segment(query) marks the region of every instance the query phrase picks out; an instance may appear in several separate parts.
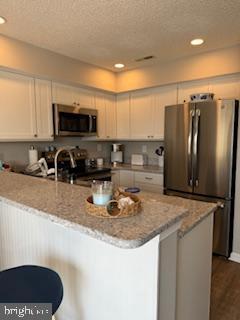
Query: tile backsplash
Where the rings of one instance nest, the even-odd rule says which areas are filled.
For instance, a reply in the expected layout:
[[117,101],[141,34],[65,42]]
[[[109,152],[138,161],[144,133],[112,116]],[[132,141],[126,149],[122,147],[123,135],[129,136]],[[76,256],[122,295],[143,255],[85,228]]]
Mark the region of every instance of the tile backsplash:
[[39,159],[42,151],[44,151],[47,146],[52,145],[58,148],[64,146],[78,146],[83,149],[87,149],[89,158],[94,157],[103,157],[108,162],[110,158],[111,142],[83,141],[78,138],[58,138],[52,142],[4,142],[0,143],[0,159],[11,164],[16,169],[24,167],[28,164],[28,150],[32,144],[39,152]]
[[134,154],[146,154],[147,156],[147,164],[154,165],[158,165],[158,160],[159,156],[155,153],[155,150],[161,146],[165,146],[163,141],[156,141],[152,142],[146,141],[124,141],[122,142],[118,142],[123,144],[124,146],[124,162],[129,163],[131,162],[131,155]]
[[[28,150],[32,144],[39,152],[39,158],[41,152],[44,151],[47,146],[52,145],[58,148],[65,145],[70,146],[79,146],[80,148],[87,149],[89,157],[103,157],[107,163],[110,161],[110,157],[111,147],[112,142],[104,141],[83,141],[78,138],[58,138],[52,142],[0,142],[0,159],[11,164],[15,168],[20,168],[25,167],[28,163]],[[155,154],[155,150],[160,146],[163,146],[163,142],[135,141],[119,141],[116,143],[122,143],[124,146],[124,163],[131,163],[131,155],[134,153],[140,154],[142,153],[147,155],[148,163],[152,165],[157,165],[159,157]]]

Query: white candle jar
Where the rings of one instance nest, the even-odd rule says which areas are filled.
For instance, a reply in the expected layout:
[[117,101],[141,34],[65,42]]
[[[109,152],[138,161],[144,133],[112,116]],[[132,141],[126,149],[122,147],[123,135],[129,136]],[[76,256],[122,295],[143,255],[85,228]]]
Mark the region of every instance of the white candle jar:
[[98,181],[94,180],[92,183],[92,189],[93,203],[96,205],[103,205],[101,206],[107,205],[107,204],[112,198],[113,191],[113,187],[112,182],[108,181]]

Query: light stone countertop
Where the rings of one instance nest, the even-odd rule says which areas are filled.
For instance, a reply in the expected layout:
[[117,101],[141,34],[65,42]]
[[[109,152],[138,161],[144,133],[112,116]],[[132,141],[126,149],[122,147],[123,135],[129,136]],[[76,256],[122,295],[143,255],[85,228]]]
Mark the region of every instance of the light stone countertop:
[[141,192],[139,195],[144,203],[144,201],[155,203],[166,203],[170,204],[184,208],[188,210],[188,215],[183,218],[182,222],[181,227],[178,232],[179,238],[182,238],[204,219],[207,217],[217,209],[217,203],[212,203],[188,199],[180,197],[174,196],[168,196],[155,193]]
[[163,168],[158,166],[159,165],[142,165],[144,166],[137,165],[133,165],[125,163],[121,164],[117,164],[116,166],[110,165],[109,166],[113,171],[116,170],[127,170],[140,172],[155,173],[159,174],[163,174]]
[[106,242],[121,248],[134,248],[139,247],[176,223],[181,221],[187,214],[187,210],[181,207],[177,207],[171,204],[162,202],[144,201],[143,205],[143,209],[141,213],[133,217],[118,219],[109,219],[99,218],[88,215],[85,211],[85,199],[91,194],[91,189],[75,185],[71,185],[66,183],[51,181],[47,179],[38,178],[14,173],[0,172],[0,201],[7,203],[31,213],[42,217],[60,225],[80,231],[82,233]]
[[182,237],[203,219],[215,210],[216,205],[214,204],[174,197],[144,192],[141,192],[139,196],[143,203],[143,211],[138,215],[133,217],[118,219],[104,219],[93,217],[85,213],[85,200],[90,194],[91,190],[87,188],[60,182],[50,181],[46,179],[37,178],[14,173],[0,172],[0,200],[29,212],[40,216],[56,223],[79,231],[83,233],[121,248],[134,248],[142,245],[160,233],[166,230],[176,222],[183,221],[178,235]]

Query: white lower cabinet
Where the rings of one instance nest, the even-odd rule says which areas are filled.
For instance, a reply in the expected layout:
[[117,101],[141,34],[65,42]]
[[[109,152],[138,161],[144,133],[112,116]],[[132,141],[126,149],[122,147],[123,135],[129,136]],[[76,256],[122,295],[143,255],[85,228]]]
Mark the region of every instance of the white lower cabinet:
[[143,191],[154,192],[159,193],[163,193],[163,175],[161,174],[150,173],[140,172],[135,172],[135,186],[140,188]]
[[119,173],[120,177],[119,175],[119,180],[120,186],[129,187],[133,187],[134,185],[134,172],[132,171],[124,170],[120,170]]
[[212,249],[213,227],[213,214],[211,214],[189,232],[182,238],[179,239],[178,244],[177,281],[177,297],[176,320],[209,320],[210,310],[211,281],[212,265]]
[[139,172],[128,170],[112,170],[112,181],[115,187],[138,187],[143,191],[158,193],[163,193],[163,174],[153,173]]

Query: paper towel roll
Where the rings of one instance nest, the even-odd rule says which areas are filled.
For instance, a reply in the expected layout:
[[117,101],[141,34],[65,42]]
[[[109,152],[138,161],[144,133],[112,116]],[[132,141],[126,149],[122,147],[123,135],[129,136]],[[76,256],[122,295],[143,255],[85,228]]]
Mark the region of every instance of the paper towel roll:
[[32,145],[29,150],[29,164],[33,164],[37,162],[38,160],[38,151],[39,150],[35,149]]

